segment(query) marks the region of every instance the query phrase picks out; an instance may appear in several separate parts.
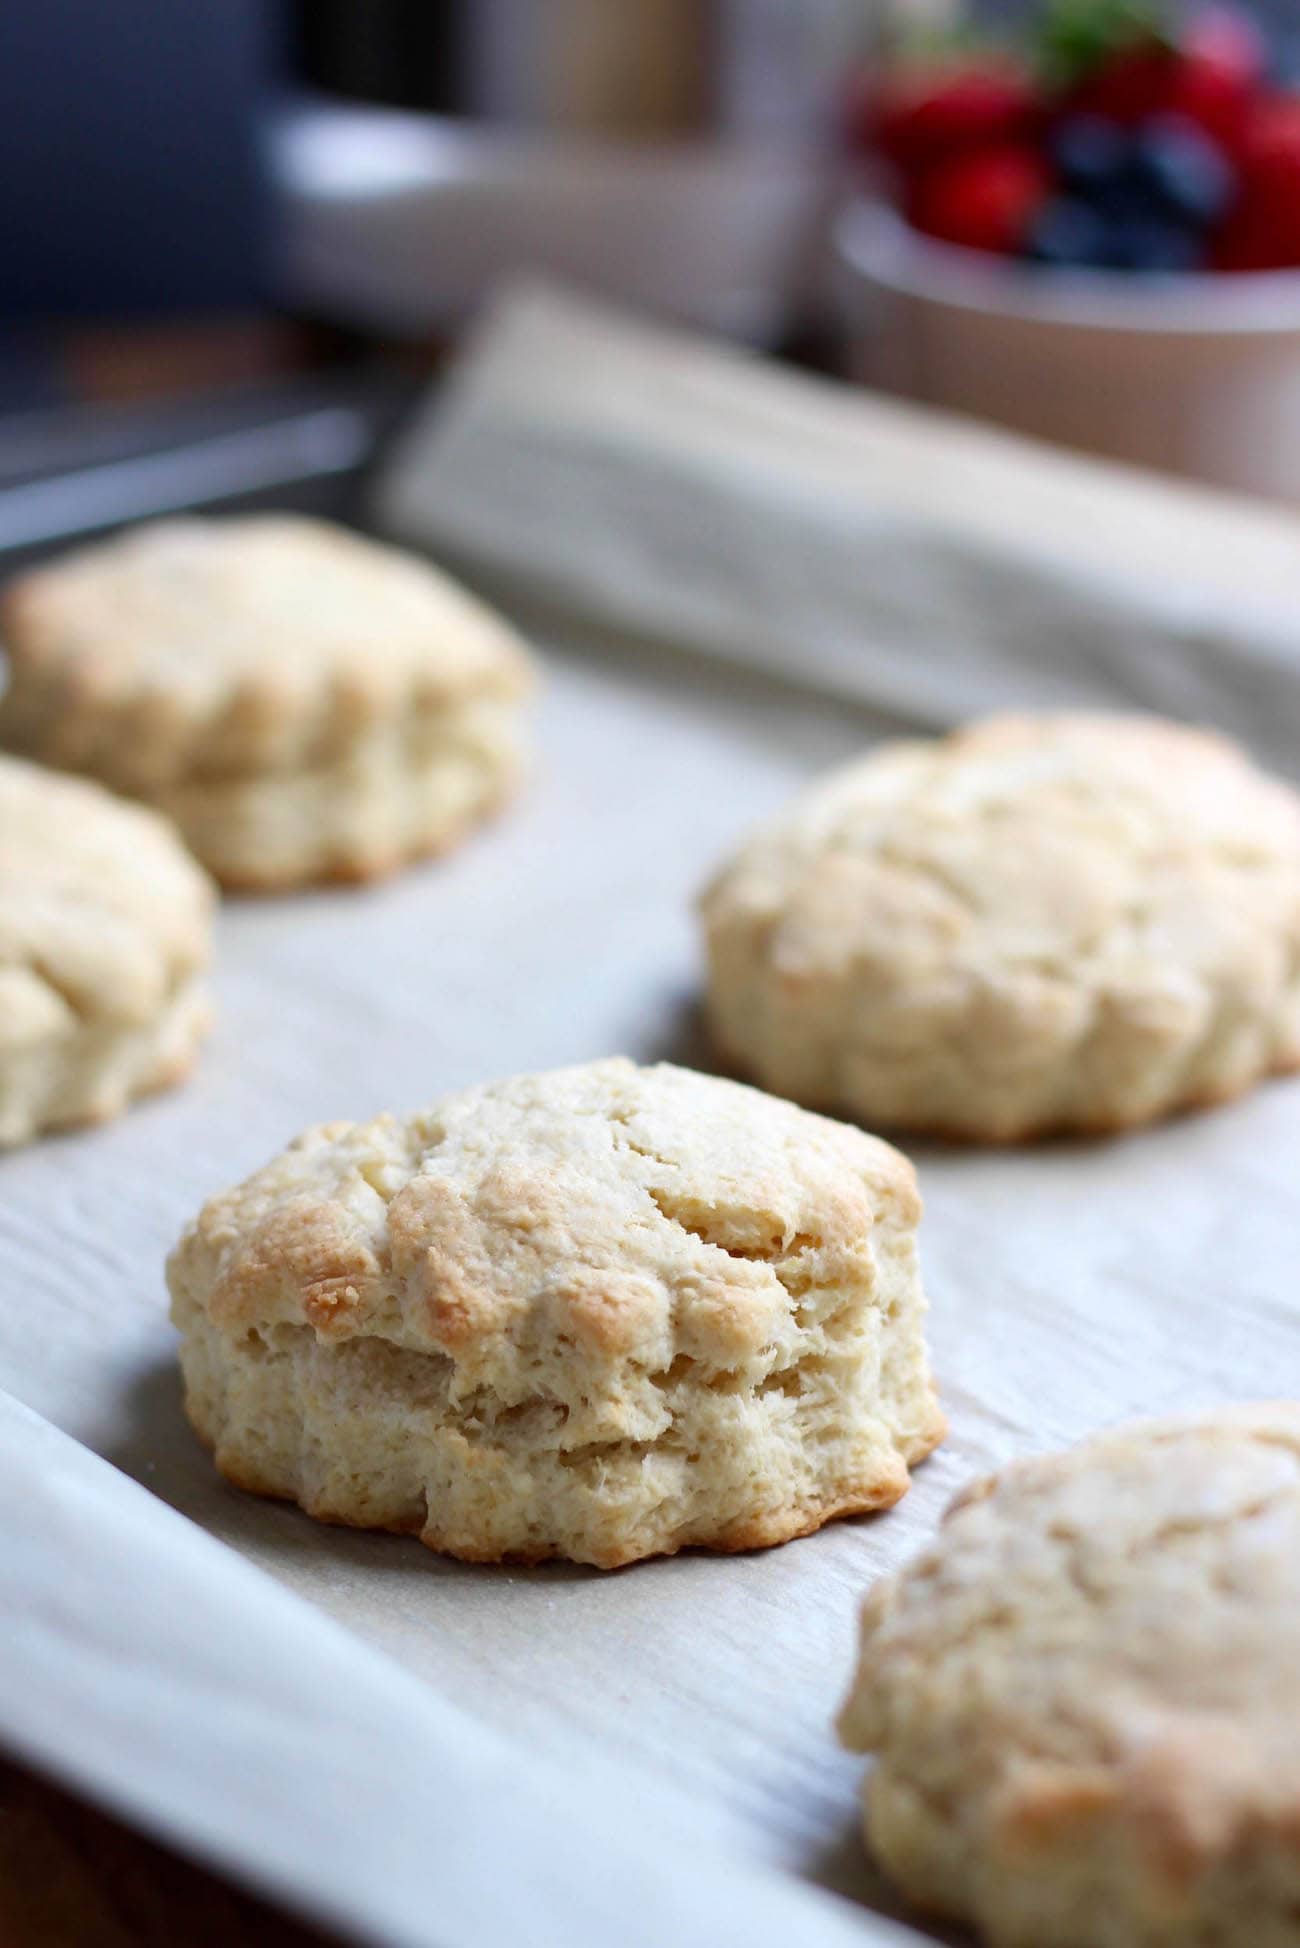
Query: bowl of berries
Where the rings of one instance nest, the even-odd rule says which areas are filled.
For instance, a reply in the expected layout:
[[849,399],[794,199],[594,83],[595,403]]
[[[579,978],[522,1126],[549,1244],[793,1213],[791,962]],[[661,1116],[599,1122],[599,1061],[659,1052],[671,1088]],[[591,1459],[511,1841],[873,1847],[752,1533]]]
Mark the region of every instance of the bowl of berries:
[[1255,20],[1239,9],[1216,4],[1173,17],[1154,0],[1047,0],[1031,37],[1010,47],[959,42],[898,55],[862,85],[851,112],[853,144],[862,180],[836,222],[836,254],[859,378],[905,395],[999,421],[1023,432],[1226,485],[1300,500],[1300,72],[1290,78]]

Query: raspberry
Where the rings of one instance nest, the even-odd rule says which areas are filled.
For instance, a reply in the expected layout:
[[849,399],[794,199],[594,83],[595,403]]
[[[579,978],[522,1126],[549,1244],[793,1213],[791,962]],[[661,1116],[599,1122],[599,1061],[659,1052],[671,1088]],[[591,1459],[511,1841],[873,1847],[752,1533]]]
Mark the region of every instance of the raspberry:
[[1239,152],[1239,191],[1236,203],[1214,243],[1214,267],[1235,272],[1300,266],[1300,96],[1283,97],[1260,103],[1248,123]]
[[915,227],[944,241],[987,252],[1014,254],[1020,250],[1048,193],[1051,173],[1040,154],[1021,146],[1006,146],[941,162],[917,183],[908,212]]
[[1131,127],[1168,107],[1178,57],[1160,42],[1145,42],[1122,47],[1107,57],[1070,94],[1068,106],[1071,113],[1098,116],[1122,127]]
[[912,175],[948,156],[1016,138],[1031,129],[1036,113],[1036,97],[1027,79],[1010,66],[991,64],[948,72],[906,73],[893,79],[867,103],[868,132],[876,147],[906,175]]

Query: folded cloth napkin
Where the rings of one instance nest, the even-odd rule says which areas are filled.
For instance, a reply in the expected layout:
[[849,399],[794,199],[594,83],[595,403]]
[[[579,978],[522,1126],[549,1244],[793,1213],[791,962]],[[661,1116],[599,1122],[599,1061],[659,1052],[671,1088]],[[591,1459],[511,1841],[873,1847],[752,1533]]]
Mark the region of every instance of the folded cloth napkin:
[[489,313],[450,374],[398,443],[378,481],[373,516],[386,533],[446,556],[499,598],[539,606],[567,627],[604,628],[764,667],[930,729],[994,708],[1064,704],[1145,708],[1222,727],[1280,770],[1300,772],[1300,511],[1238,499],[1077,456],[780,368],[731,347],[639,322],[567,293],[531,285],[508,292]]

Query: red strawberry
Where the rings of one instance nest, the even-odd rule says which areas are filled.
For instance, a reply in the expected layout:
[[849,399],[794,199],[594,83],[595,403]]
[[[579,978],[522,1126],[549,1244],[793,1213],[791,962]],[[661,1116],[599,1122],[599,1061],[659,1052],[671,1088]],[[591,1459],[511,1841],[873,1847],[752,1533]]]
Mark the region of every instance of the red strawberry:
[[932,236],[973,249],[1012,255],[1018,251],[1050,188],[1050,170],[1040,153],[1023,146],[1006,146],[943,160],[919,179],[909,200],[908,216],[915,227]]
[[1167,108],[1178,57],[1163,42],[1146,39],[1123,44],[1093,68],[1069,95],[1066,105],[1070,113],[1095,115],[1129,128]]
[[1221,270],[1244,271],[1300,266],[1300,96],[1280,96],[1261,102],[1248,122],[1239,151],[1239,192],[1236,202],[1214,243],[1214,265]]
[[1183,38],[1171,78],[1166,111],[1183,115],[1232,151],[1238,148],[1262,85],[1267,55],[1262,37],[1250,18],[1231,8],[1215,6],[1194,17]]
[[1156,114],[1182,114],[1224,145],[1235,148],[1260,89],[1267,56],[1262,38],[1250,19],[1229,6],[1214,5],[1194,16],[1176,48],[1153,36],[1121,43],[1085,75],[1068,97],[1069,112],[1096,114],[1129,128]]
[[868,101],[864,132],[873,146],[909,176],[946,156],[1016,138],[1030,129],[1038,106],[1036,94],[1028,78],[1011,64],[991,62],[945,71],[904,71],[887,79]]

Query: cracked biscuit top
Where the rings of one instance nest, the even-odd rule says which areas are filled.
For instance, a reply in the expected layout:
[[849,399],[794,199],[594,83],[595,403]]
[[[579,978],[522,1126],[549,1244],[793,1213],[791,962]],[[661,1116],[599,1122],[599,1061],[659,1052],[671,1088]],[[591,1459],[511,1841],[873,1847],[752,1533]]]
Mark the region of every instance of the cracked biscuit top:
[[864,1605],[859,1671],[840,1721],[844,1742],[877,1757],[867,1796],[867,1836],[885,1864],[924,1904],[977,1919],[996,1943],[1102,1948],[1128,1944],[1295,1943],[1300,1933],[1300,1403],[1241,1406],[1123,1429],[1056,1456],[1019,1462],[958,1498],[933,1545],[900,1575],[874,1587]]
[[235,1190],[211,1200],[175,1250],[168,1269],[191,1418],[227,1476],[260,1492],[289,1496],[321,1518],[414,1531],[430,1546],[473,1560],[568,1558],[609,1566],[698,1544],[735,1550],[779,1543],[840,1515],[891,1505],[944,1430],[926,1360],[915,1236],[919,1207],[911,1166],[886,1144],[729,1081],[613,1059],[467,1090],[418,1115],[315,1129]]
[[789,1328],[790,1285],[860,1283],[873,1226],[914,1227],[919,1211],[913,1172],[903,1156],[877,1140],[731,1083],[663,1065],[647,1070],[615,1057],[586,1067],[522,1077],[465,1091],[416,1116],[317,1127],[236,1190],[210,1201],[178,1249],[176,1274],[223,1328],[303,1323],[329,1343],[369,1334],[408,1348],[446,1353],[465,1371],[490,1370],[541,1341],[599,1359],[634,1356],[648,1368],[667,1367],[679,1351],[717,1371],[756,1359]]
[[768,1087],[814,1105],[850,1112],[876,1124],[998,1140],[1069,1128],[1109,1129],[1236,1093],[1264,1074],[1300,1064],[1300,799],[1216,735],[1149,718],[1064,713],[990,719],[937,741],[888,745],[822,782],[750,841],[712,883],[701,903],[710,961],[709,1008],[721,1046]]
[[147,524],[33,570],[8,586],[0,613],[11,678],[0,712],[0,739],[49,763],[94,773],[120,789],[149,797],[184,778],[220,779],[325,766],[382,725],[431,718],[469,699],[516,699],[530,686],[528,654],[503,620],[432,565],[317,519],[278,514],[231,518],[178,518]]

